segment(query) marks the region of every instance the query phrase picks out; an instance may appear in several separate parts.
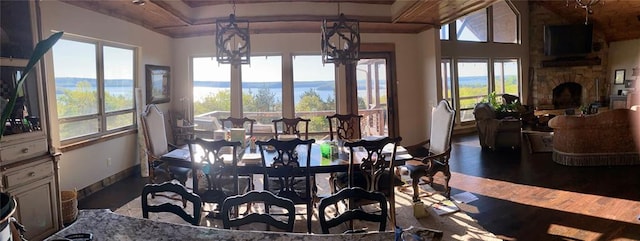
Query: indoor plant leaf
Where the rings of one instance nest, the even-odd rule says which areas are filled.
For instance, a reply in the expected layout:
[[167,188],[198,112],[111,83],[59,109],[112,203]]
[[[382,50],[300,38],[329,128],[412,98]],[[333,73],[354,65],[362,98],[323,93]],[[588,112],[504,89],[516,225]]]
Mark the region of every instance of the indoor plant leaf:
[[31,71],[35,65],[54,44],[60,39],[64,32],[58,32],[53,34],[48,38],[39,42],[36,46],[20,78],[17,82],[13,92],[7,105],[2,111],[0,119],[0,141],[3,135],[6,128],[6,122],[9,117],[13,111],[18,95],[18,90],[22,87],[23,83],[27,78]]

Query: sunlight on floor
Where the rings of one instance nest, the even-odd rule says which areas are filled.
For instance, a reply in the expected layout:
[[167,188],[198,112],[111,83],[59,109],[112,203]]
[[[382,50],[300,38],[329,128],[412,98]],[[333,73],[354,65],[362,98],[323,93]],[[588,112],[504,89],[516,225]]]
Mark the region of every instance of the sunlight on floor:
[[[535,186],[519,184],[473,176],[452,172],[452,176],[450,185],[455,188],[471,192],[477,194],[493,198],[506,200],[512,202],[533,206],[595,217],[636,224],[638,224],[638,210],[640,210],[640,202],[612,197],[605,197],[597,195],[580,193]],[[574,204],[574,200],[581,200],[581,203],[589,203],[588,206]],[[603,197],[607,199],[607,202],[602,202]]]
[[[549,228],[547,233],[553,235],[555,235],[559,237],[563,237],[564,234],[571,233],[581,233],[583,236],[588,237],[597,237],[601,236],[601,233],[570,227],[565,226],[557,224],[551,224]],[[574,239],[577,237],[567,237],[566,240]]]

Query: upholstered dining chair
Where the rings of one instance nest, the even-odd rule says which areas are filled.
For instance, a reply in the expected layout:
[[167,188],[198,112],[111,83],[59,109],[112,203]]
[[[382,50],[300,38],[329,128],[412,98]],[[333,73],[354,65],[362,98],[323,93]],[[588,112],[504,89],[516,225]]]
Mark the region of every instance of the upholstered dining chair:
[[[185,187],[176,183],[167,182],[160,184],[146,184],[143,188],[141,196],[142,210],[144,218],[149,218],[149,213],[152,212],[154,213],[167,212],[173,213],[179,216],[184,220],[194,225],[198,226],[201,219],[201,213],[202,203],[200,198],[198,195],[188,191]],[[157,205],[149,204],[148,197],[150,195],[154,196],[155,194],[162,193],[166,193],[169,192],[179,195],[184,200],[191,202],[193,207],[192,213],[188,214],[182,207],[168,202]]]
[[[394,187],[404,184],[394,173],[397,144],[403,139],[400,137],[393,138],[389,137],[384,137],[375,139],[366,139],[345,142],[344,146],[348,148],[350,153],[349,161],[349,165],[347,173],[338,173],[330,183],[331,192],[335,193],[339,190],[346,188],[356,187],[360,187],[369,192],[382,192],[387,198],[389,203],[389,207],[395,207],[395,196]],[[395,208],[390,208],[390,212],[389,216],[393,225],[395,226]],[[384,147],[391,144],[391,148]],[[366,202],[358,202],[364,204],[370,204]],[[391,153],[386,151],[391,149]]]
[[451,139],[455,118],[455,112],[446,100],[442,100],[432,111],[431,132],[429,139],[418,144],[406,147],[407,151],[412,155],[414,160],[406,162],[405,166],[408,170],[409,174],[412,179],[413,195],[413,202],[419,201],[419,189],[418,184],[422,176],[428,177],[428,184],[433,185],[433,177],[437,172],[441,172],[445,175],[444,192],[445,196],[449,199],[450,193],[449,181],[451,177],[449,165],[449,161],[451,150]]
[[[238,158],[237,154],[240,149],[241,142],[232,142],[224,140],[207,140],[200,138],[196,138],[192,140],[187,140],[189,149],[193,163],[200,163],[202,172],[207,182],[207,187],[200,188],[197,181],[194,181],[194,192],[198,194],[201,198],[203,203],[210,203],[217,204],[219,209],[225,198],[247,192],[251,187],[251,179],[246,176],[239,176],[237,172]],[[210,210],[207,216],[213,218],[217,217],[215,210]],[[198,145],[202,149],[198,153]]]
[[246,130],[246,134],[249,138],[254,136],[253,135],[253,128],[256,121],[255,119],[251,119],[247,117],[241,118],[228,117],[223,119],[219,119],[220,122],[223,127],[241,128],[245,128]]
[[[145,111],[141,115],[141,125],[146,146],[146,151],[148,158],[149,172],[149,176],[151,183],[159,183],[173,179],[177,179],[182,185],[185,185],[192,168],[181,166],[171,165],[172,161],[176,161],[172,159],[181,159],[177,161],[188,162],[190,161],[188,156],[171,156],[165,155],[178,148],[177,146],[169,144],[167,140],[164,115],[154,103],[146,106]],[[181,150],[175,150],[176,153]]]
[[[309,233],[311,232],[311,222],[313,211],[313,205],[315,189],[315,178],[310,174],[311,154],[311,149],[315,139],[305,140],[297,138],[290,140],[280,140],[272,139],[268,141],[256,141],[256,144],[259,148],[264,169],[264,190],[270,191],[277,195],[291,200],[296,204],[306,204],[306,209],[307,228]],[[269,153],[269,149],[273,150],[273,154]]]
[[[253,223],[263,223],[269,225],[269,227],[274,227],[287,232],[293,232],[295,219],[295,204],[289,199],[278,196],[268,191],[258,191],[254,190],[244,194],[226,198],[223,203],[221,210],[223,226],[225,229],[238,228],[241,226]],[[238,210],[243,204],[247,204],[247,210],[253,204],[262,204],[266,207],[271,207],[275,206],[280,208],[286,210],[286,221],[276,217],[267,211],[260,213],[252,212],[245,215],[238,215]]]
[[[353,187],[351,188],[345,188],[330,196],[321,199],[318,208],[319,222],[323,233],[326,234],[330,233],[330,229],[346,222],[350,222],[349,229],[345,232],[353,232],[354,230],[352,220],[360,220],[379,223],[379,227],[378,231],[385,231],[388,212],[387,200],[384,194],[380,192],[367,191],[360,187]],[[350,201],[356,198],[360,200],[366,200],[370,202],[379,205],[380,209],[380,213],[370,213],[363,210],[357,206],[351,205]],[[337,207],[340,202],[348,204],[347,205],[346,211],[339,212],[336,210],[337,215],[334,217],[327,218],[327,216],[330,212],[326,209],[331,205],[336,206]]]
[[[274,138],[277,139],[279,138],[279,135],[295,135],[299,138],[304,139],[308,139],[308,130],[309,124],[311,120],[309,119],[305,119],[300,117],[292,118],[283,118],[272,120],[274,127],[275,134]],[[300,123],[304,124],[304,129],[300,129]],[[279,125],[281,129],[279,132]],[[303,137],[301,134],[303,134],[304,138]]]
[[361,136],[361,120],[363,117],[362,115],[350,114],[333,114],[335,115],[326,116],[329,124],[330,140],[339,139],[343,140],[354,139],[359,139]]

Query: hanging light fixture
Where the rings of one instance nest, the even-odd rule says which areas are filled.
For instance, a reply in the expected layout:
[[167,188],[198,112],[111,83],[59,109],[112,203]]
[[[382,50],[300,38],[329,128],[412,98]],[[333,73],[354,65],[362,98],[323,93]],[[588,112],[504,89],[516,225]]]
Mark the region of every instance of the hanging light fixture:
[[217,52],[216,57],[218,64],[230,64],[236,67],[241,64],[250,64],[250,46],[249,25],[249,21],[237,20],[235,16],[236,8],[235,0],[233,2],[233,13],[229,15],[229,19],[220,19],[216,20],[216,46]]
[[340,13],[340,6],[338,2],[338,9],[339,17],[336,19],[324,19],[321,28],[321,51],[323,64],[332,63],[337,67],[341,64],[348,64],[357,62],[359,60],[360,40],[359,21],[355,19],[347,19],[344,14]]
[[[589,24],[588,23],[588,18],[590,14],[593,14],[593,10],[592,7],[597,4],[601,2],[601,0],[574,0],[575,2],[575,8],[581,8],[585,10],[585,25]],[[571,0],[566,0],[566,5],[568,6],[570,1]],[[604,1],[602,1],[602,4],[604,4]]]

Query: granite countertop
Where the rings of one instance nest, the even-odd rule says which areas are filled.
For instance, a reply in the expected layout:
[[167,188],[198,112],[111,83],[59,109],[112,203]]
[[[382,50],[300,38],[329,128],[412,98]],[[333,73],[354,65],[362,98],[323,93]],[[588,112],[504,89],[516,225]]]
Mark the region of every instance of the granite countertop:
[[[162,222],[139,218],[130,217],[114,213],[107,209],[95,209],[93,210],[80,210],[78,218],[74,223],[58,232],[45,240],[49,241],[57,239],[73,233],[92,233],[95,241],[110,240],[146,240],[150,241],[159,240],[191,240],[195,241],[202,240],[243,240],[248,241],[252,240],[259,241],[268,240],[293,241],[298,240],[303,241],[336,240],[365,240],[369,241],[378,240],[395,240],[394,232],[390,231],[384,232],[374,232],[345,235],[335,234],[313,234],[274,232],[265,231],[231,230],[175,224]],[[420,229],[414,229],[410,232],[428,235],[426,232],[422,233]]]

